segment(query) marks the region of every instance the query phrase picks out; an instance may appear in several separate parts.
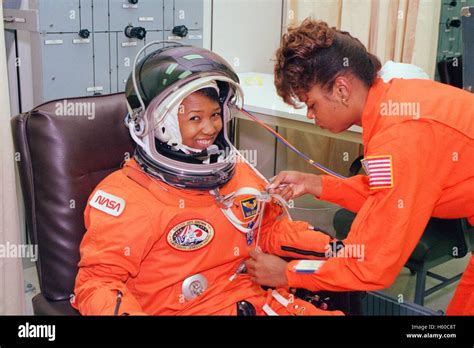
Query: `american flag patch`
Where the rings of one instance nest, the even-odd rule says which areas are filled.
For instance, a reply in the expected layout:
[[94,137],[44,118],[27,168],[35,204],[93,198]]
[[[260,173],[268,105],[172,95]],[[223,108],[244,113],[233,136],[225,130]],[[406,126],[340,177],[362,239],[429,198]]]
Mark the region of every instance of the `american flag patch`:
[[393,178],[392,157],[388,155],[384,156],[370,156],[361,161],[364,168],[369,177],[369,183],[370,189],[393,188]]

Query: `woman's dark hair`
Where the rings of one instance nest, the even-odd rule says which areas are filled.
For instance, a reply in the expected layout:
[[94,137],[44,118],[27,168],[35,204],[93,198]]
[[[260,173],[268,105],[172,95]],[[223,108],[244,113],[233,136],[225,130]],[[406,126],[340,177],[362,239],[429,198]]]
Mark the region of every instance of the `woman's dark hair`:
[[211,87],[209,87],[207,88],[201,89],[195,92],[196,93],[200,94],[210,99],[211,100],[216,102],[220,104],[219,94],[218,93],[216,89]]
[[274,70],[275,76],[275,85],[278,93],[286,103],[296,106],[299,93],[306,93],[316,84],[328,90],[332,88],[336,78],[349,72],[358,78],[368,87],[372,86],[381,67],[379,59],[374,55],[368,52],[364,45],[357,39],[353,37],[347,32],[340,31],[334,28],[330,28],[325,22],[307,18],[299,26],[290,28],[282,37],[280,47],[276,53],[276,61]]

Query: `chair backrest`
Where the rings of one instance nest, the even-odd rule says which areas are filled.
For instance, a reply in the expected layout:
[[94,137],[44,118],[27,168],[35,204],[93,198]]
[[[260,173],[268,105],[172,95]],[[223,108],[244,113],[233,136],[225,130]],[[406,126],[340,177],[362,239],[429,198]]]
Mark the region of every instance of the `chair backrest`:
[[52,101],[39,106],[27,113],[18,115],[12,119],[12,129],[20,178],[25,207],[28,233],[33,243],[38,245],[38,255],[37,266],[41,291],[47,299],[55,301],[68,299],[73,292],[79,257],[79,246],[85,231],[83,216],[88,197],[98,183],[109,174],[118,169],[127,155],[133,156],[134,146],[124,122],[127,110],[124,93],[102,96],[86,97]]

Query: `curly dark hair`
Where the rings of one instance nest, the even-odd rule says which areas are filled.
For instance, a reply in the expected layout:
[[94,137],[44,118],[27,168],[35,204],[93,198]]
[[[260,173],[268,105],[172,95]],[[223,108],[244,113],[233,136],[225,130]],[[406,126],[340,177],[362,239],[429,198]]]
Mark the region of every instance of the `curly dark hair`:
[[330,28],[326,22],[307,18],[299,26],[289,28],[282,38],[280,47],[276,53],[276,61],[274,70],[276,90],[286,103],[295,106],[299,100],[298,95],[302,93],[306,93],[316,84],[329,91],[332,87],[336,78],[349,72],[359,79],[368,87],[372,86],[381,67],[379,59],[374,55],[368,52],[364,45],[357,39],[353,37],[347,32],[341,31],[334,28]]

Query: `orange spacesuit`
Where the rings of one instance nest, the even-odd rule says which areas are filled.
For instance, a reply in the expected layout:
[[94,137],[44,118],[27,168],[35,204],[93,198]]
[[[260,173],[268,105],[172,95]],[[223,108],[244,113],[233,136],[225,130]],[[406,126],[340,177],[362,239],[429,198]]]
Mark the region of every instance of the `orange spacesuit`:
[[[341,291],[381,289],[391,285],[419,241],[430,216],[449,219],[456,218],[468,218],[470,224],[474,226],[474,95],[449,86],[426,80],[411,80],[393,79],[389,84],[379,80],[371,87],[362,117],[363,137],[365,151],[363,164],[368,176],[361,175],[342,180],[322,175],[322,193],[320,199],[333,202],[358,213],[347,239],[343,242],[346,248],[363,246],[364,256],[332,258],[317,270],[316,274],[300,274],[293,272],[294,261],[286,268],[289,287],[303,287],[313,291],[324,290]],[[470,261],[447,312],[453,314],[474,315],[474,256]]]
[[[266,291],[251,281],[247,274],[237,272],[251,249],[255,248],[256,236],[247,243],[248,236],[240,231],[225,217],[213,196],[207,191],[184,190],[175,188],[146,175],[133,159],[126,162],[123,168],[111,174],[99,184],[90,197],[85,213],[86,233],[81,245],[81,257],[75,288],[75,299],[73,306],[85,315],[112,315],[117,307],[117,314],[186,315],[237,315],[236,302],[247,301],[253,305],[257,315],[271,314],[322,315],[341,315],[340,311],[324,311],[303,300],[295,298],[284,289]],[[290,222],[287,217],[279,218],[283,210],[277,203],[266,203],[259,241],[261,249],[267,252],[290,257],[303,257],[324,258],[332,239],[328,236],[313,229],[305,222]],[[253,187],[263,192],[265,184],[246,164],[238,163],[233,178],[219,191],[223,196],[243,187]],[[243,196],[234,201],[232,211],[238,219],[250,221],[256,213],[255,197]]]

